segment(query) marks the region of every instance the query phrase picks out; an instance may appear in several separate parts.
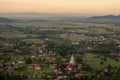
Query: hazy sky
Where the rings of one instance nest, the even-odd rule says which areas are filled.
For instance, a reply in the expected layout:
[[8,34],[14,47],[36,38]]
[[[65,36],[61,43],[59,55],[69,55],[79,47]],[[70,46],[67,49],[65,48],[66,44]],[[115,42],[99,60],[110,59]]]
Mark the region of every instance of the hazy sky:
[[0,11],[1,13],[16,12],[31,12],[48,13],[69,13],[86,14],[120,14],[120,0],[0,0]]

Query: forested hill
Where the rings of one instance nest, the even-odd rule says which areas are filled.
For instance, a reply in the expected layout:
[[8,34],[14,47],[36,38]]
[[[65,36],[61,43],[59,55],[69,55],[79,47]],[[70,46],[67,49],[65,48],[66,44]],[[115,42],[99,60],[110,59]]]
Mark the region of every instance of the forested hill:
[[81,21],[86,22],[98,23],[109,24],[113,24],[119,26],[120,24],[120,15],[117,16],[113,15],[107,15],[103,16],[95,16],[88,18],[87,18]]
[[92,19],[120,19],[120,15],[116,16],[112,15],[107,15],[103,16],[96,16],[90,18]]
[[8,22],[6,23],[15,22],[15,20],[2,17],[0,17],[0,23],[5,23]]

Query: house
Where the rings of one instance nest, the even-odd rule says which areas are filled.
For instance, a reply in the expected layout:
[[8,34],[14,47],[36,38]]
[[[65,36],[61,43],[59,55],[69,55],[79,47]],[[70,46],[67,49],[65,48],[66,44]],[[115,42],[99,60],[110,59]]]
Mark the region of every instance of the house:
[[47,53],[52,54],[55,52],[51,50]]
[[20,53],[22,51],[18,49],[15,49],[16,54],[17,53]]
[[68,33],[65,33],[60,35],[62,36],[60,37],[65,38],[69,36]]
[[58,76],[57,78],[58,80],[62,80],[68,77],[66,76]]
[[43,53],[43,49],[40,47],[39,46],[38,51],[39,53]]
[[93,49],[91,47],[87,47],[88,51],[89,50]]
[[41,66],[38,64],[28,64],[29,69],[30,68],[34,68],[36,70],[41,70]]
[[30,78],[40,78],[44,76],[41,74],[27,74],[27,77]]
[[4,62],[4,66],[6,70],[6,71],[10,73],[14,71],[14,67],[12,67],[10,62],[6,62],[5,64]]
[[6,62],[5,64],[4,62],[4,67],[6,68],[11,67],[11,63],[10,62]]
[[110,56],[113,56],[120,57],[120,53],[111,53]]
[[78,67],[76,68],[81,69],[83,67],[82,64],[78,64]]
[[78,45],[80,43],[77,41],[72,41],[71,44]]
[[18,61],[18,64],[23,64],[25,62],[23,61]]
[[84,75],[80,73],[76,73],[75,76],[76,77],[80,77]]
[[41,70],[41,68],[42,67],[39,66],[35,67],[35,70]]
[[28,64],[28,67],[31,68],[38,67],[40,65],[38,64]]
[[47,43],[43,43],[42,46],[44,48],[48,46],[48,44]]
[[72,69],[72,65],[67,65],[65,69],[66,70],[67,70],[71,71]]
[[14,67],[9,67],[6,69],[8,70],[6,71],[10,73],[14,71]]
[[50,64],[49,67],[54,70],[54,69],[58,68],[57,67],[56,68],[57,64]]
[[62,60],[64,63],[68,60],[66,58],[62,58]]
[[31,58],[37,58],[33,55],[31,55]]

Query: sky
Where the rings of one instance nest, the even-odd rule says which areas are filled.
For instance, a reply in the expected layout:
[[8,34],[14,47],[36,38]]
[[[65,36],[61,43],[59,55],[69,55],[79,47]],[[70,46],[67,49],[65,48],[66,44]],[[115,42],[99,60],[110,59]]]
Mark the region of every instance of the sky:
[[0,13],[11,13],[26,12],[43,13],[62,13],[79,14],[96,14],[100,15],[107,14],[113,14],[117,15],[120,14],[120,0],[0,0]]

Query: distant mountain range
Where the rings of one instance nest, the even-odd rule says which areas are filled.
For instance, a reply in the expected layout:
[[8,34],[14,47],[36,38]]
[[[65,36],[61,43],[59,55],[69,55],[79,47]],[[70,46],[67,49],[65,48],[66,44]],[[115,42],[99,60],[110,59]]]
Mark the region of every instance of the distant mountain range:
[[[76,22],[74,21],[81,22],[87,22],[98,23],[113,24],[117,24],[118,25],[119,24],[120,26],[120,15],[114,16],[116,15],[111,15],[99,16],[95,16],[88,18],[82,18],[73,16],[69,16],[65,17],[65,15],[60,15],[63,17],[59,17],[61,16],[56,15],[46,14],[31,14],[33,13],[29,14],[29,17],[26,17],[27,13],[26,14],[22,14],[22,16],[16,14],[16,16],[19,16],[16,18],[12,15],[9,17],[8,17],[5,15],[1,17],[0,18],[0,23],[8,23],[17,22],[21,21],[19,22],[23,21],[24,23],[25,20],[29,22],[29,21],[32,22],[37,22],[35,21],[40,22],[44,22],[52,20],[50,21],[54,20],[52,21],[57,21],[57,20],[62,22],[63,21],[69,21]],[[54,16],[58,16],[57,18]]]
[[116,16],[114,15],[107,15],[103,16],[96,16],[90,18],[92,19],[120,19],[120,15]]

